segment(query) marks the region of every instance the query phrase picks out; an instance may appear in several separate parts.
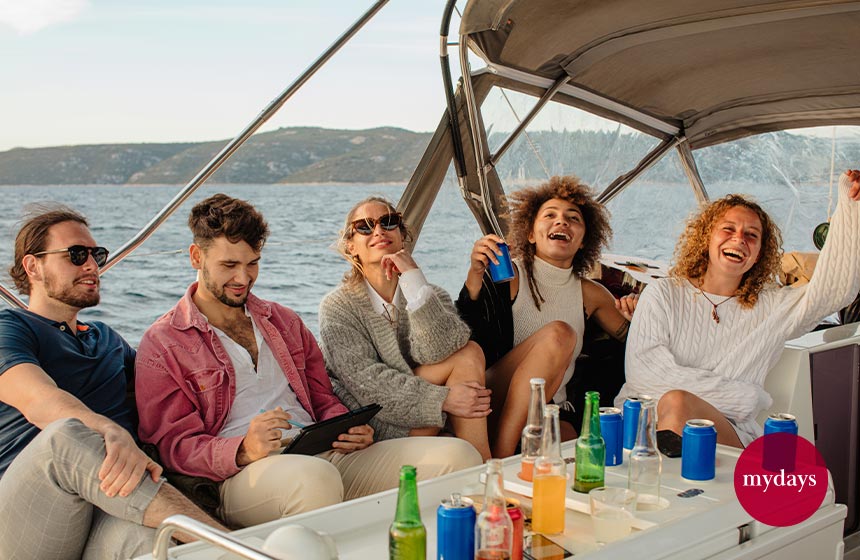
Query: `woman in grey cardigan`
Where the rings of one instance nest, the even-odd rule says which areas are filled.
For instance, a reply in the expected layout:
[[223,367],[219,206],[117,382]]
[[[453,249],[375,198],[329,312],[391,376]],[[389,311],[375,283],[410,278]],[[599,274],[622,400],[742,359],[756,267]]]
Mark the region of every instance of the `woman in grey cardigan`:
[[469,341],[470,331],[458,316],[450,297],[442,288],[429,284],[404,245],[409,239],[408,230],[393,205],[385,199],[372,197],[357,204],[348,214],[338,242],[338,251],[353,265],[341,285],[322,300],[319,313],[321,344],[336,394],[350,408],[375,402],[384,406],[373,422],[378,439],[437,435],[449,420],[455,435],[471,443],[485,459],[490,457],[486,418],[490,412],[490,392],[485,386],[484,355],[477,344]]

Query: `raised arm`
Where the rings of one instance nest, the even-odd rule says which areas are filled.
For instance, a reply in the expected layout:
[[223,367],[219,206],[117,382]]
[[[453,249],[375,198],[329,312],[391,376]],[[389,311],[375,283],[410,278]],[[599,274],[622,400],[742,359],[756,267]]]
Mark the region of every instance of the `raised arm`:
[[761,408],[770,407],[771,399],[761,387],[749,382],[731,379],[709,370],[678,364],[669,347],[671,332],[669,312],[671,312],[670,302],[661,295],[660,286],[651,285],[645,289],[638,303],[627,340],[626,360],[626,382],[625,393],[629,395],[645,394],[657,398],[671,390],[680,389],[692,392],[718,409],[727,416],[736,420],[744,420]]
[[780,328],[786,329],[786,338],[791,339],[806,333],[816,326],[822,318],[851,303],[860,291],[860,201],[860,170],[843,172],[839,180],[839,201],[831,220],[826,243],[819,257],[811,281],[807,285],[783,290],[787,296],[777,314],[782,318]]

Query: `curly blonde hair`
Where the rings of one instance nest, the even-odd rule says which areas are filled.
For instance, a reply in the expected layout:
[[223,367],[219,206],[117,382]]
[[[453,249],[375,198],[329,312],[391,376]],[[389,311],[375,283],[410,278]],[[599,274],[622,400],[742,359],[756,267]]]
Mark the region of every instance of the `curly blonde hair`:
[[[363,280],[365,276],[362,265],[358,256],[349,253],[348,244],[355,234],[352,224],[357,219],[355,215],[357,210],[362,206],[369,203],[377,203],[386,206],[390,214],[398,214],[397,209],[393,203],[381,196],[370,196],[356,203],[347,214],[342,228],[339,232],[338,238],[334,245],[337,252],[352,266],[344,275],[343,282],[347,284],[354,284]],[[412,233],[402,220],[398,228],[405,244],[412,240]]]
[[762,224],[762,232],[761,247],[758,259],[751,269],[745,273],[735,294],[743,308],[752,308],[757,301],[759,294],[766,285],[777,281],[782,255],[782,239],[780,230],[770,216],[755,202],[741,195],[731,194],[708,204],[702,210],[687,221],[685,230],[681,236],[675,250],[675,264],[670,271],[670,276],[690,280],[702,280],[708,269],[709,261],[709,246],[712,232],[715,225],[725,214],[729,210],[735,207],[743,207],[755,212]]
[[562,199],[574,204],[580,209],[585,223],[585,234],[580,249],[576,252],[572,264],[572,271],[580,277],[589,272],[598,261],[602,248],[608,246],[612,236],[608,210],[594,198],[594,191],[575,176],[555,176],[547,182],[536,187],[528,188],[513,192],[507,198],[507,203],[510,210],[511,226],[508,238],[513,256],[521,258],[528,276],[530,292],[537,308],[545,301],[536,284],[533,273],[533,266],[535,255],[535,244],[528,242],[539,210],[545,202],[554,199]]

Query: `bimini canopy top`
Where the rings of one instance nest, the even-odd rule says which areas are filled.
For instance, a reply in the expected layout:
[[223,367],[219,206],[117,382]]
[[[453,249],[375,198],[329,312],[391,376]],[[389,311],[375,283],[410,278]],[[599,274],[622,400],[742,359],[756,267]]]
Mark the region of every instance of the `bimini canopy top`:
[[685,136],[691,150],[767,131],[811,126],[860,123],[860,54],[857,47],[860,30],[860,1],[814,0],[783,1],[733,0],[472,0],[465,6],[460,30],[494,73],[536,85],[570,78],[554,99],[589,110],[656,136]]

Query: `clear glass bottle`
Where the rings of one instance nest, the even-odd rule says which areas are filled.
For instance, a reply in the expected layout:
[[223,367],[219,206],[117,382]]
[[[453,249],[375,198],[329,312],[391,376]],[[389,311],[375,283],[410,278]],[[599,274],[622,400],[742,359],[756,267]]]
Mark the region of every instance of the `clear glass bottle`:
[[656,402],[653,398],[645,397],[640,397],[641,409],[637,431],[636,443],[631,451],[629,459],[629,469],[628,488],[637,492],[637,508],[642,509],[655,509],[659,507],[660,484],[662,465],[662,459],[656,445],[656,427],[657,423]]
[[546,406],[546,411],[540,455],[535,462],[534,469],[532,528],[535,532],[546,534],[560,533],[564,531],[565,523],[565,498],[567,481],[565,463],[561,455],[561,444],[558,405],[551,404]]
[[426,560],[426,530],[421,520],[418,499],[416,476],[416,467],[407,465],[401,467],[398,497],[395,518],[389,529],[389,560]]
[[533,481],[533,470],[535,461],[540,454],[542,439],[544,419],[544,413],[546,405],[545,390],[546,381],[542,378],[530,378],[530,399],[527,422],[522,432],[521,443],[522,460],[520,478],[529,481]]
[[588,493],[591,489],[605,485],[605,443],[601,434],[599,415],[599,392],[590,391],[585,394],[585,408],[582,426],[575,448],[575,472],[573,489],[578,492]]
[[485,493],[483,509],[477,518],[475,526],[475,560],[507,560],[511,558],[513,538],[513,523],[507,511],[507,506],[503,491],[502,465],[500,459],[489,459],[487,463]]

